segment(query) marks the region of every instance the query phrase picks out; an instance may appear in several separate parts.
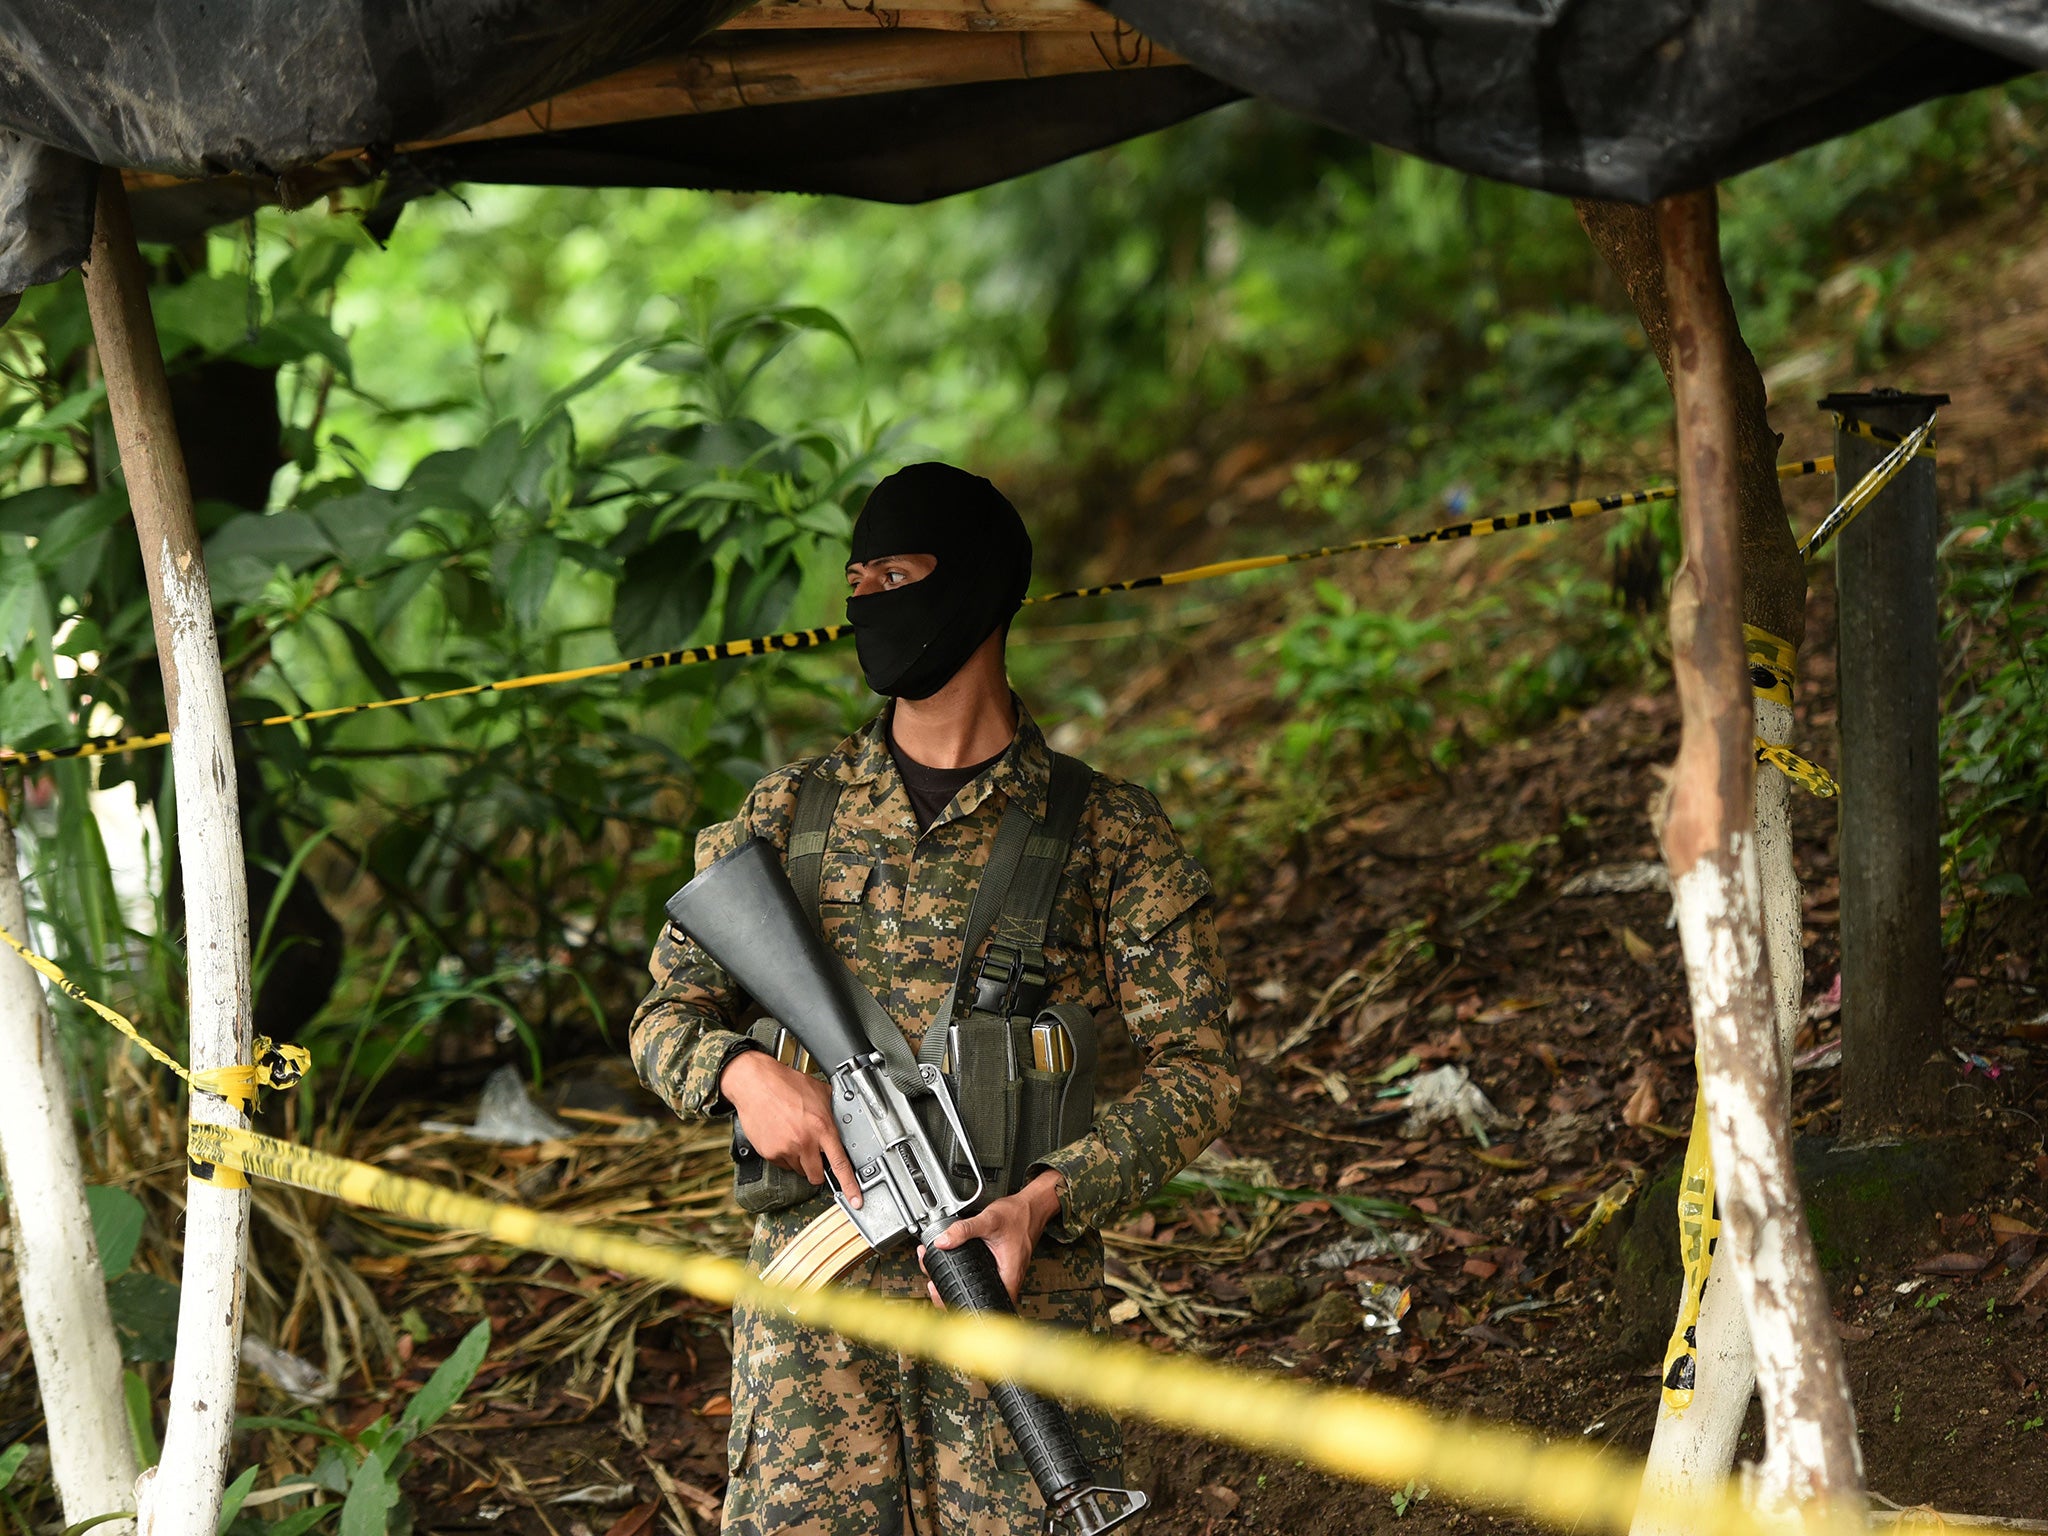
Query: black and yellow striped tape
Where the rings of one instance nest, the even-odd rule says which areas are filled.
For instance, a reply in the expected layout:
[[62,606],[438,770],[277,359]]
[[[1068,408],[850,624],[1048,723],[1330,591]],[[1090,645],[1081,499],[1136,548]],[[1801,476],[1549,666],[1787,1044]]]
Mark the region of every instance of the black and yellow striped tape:
[[[1026,606],[1185,584],[1351,554],[1451,542],[1562,522],[1673,499],[1677,488],[1668,485],[1603,497],[1582,499],[1507,515],[1470,520],[1413,533],[1383,536],[1281,554],[1223,561],[1123,581],[1064,590],[1026,599]],[[333,720],[357,714],[655,670],[815,649],[848,637],[851,627],[840,624],[654,653],[627,660],[535,674],[416,694],[234,722],[239,730]],[[23,750],[0,745],[0,767],[130,753],[169,745],[168,731],[130,736],[93,738],[62,747]],[[1833,472],[1834,460],[1827,457],[1778,465],[1781,480]]]
[[[1833,420],[1838,431],[1890,446],[1897,446],[1905,440],[1906,435],[1873,425],[1841,412],[1835,412]],[[1934,460],[1938,457],[1934,436],[1930,433],[1925,442],[1916,447],[1915,456]]]
[[[1896,438],[1889,452],[1867,471],[1821,522],[1799,550],[1803,558],[1811,559],[1861,512],[1905,467],[1933,439],[1935,415],[1931,413],[1926,421],[1902,438]],[[1863,435],[1875,436],[1879,429],[1869,428]]]

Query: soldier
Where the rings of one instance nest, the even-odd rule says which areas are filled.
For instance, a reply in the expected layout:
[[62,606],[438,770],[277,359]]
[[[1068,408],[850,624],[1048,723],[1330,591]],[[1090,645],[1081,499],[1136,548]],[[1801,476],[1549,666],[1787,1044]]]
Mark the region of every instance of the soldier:
[[[1030,578],[1031,541],[1013,505],[987,480],[935,462],[903,468],[873,489],[852,535],[847,614],[868,685],[891,701],[865,729],[824,755],[768,774],[733,819],[699,834],[699,869],[757,835],[781,848],[799,890],[806,852],[820,929],[917,1050],[928,1031],[959,1015],[1015,1019],[1027,1061],[1025,1129],[1005,1145],[990,1202],[941,1238],[941,1247],[984,1237],[1023,1316],[1089,1331],[1105,1325],[1100,1226],[1154,1194],[1228,1125],[1239,1092],[1209,883],[1150,793],[1070,764],[1054,775],[1054,753],[1007,682],[1003,647]],[[724,1527],[729,1536],[1032,1532],[1043,1522],[1042,1500],[984,1384],[904,1356],[798,1326],[777,1313],[739,1306],[733,1315],[733,1403]],[[650,961],[655,984],[633,1019],[631,1047],[640,1076],[685,1119],[736,1114],[741,1203],[760,1211],[749,1260],[758,1271],[830,1203],[824,1176],[856,1189],[819,1077],[764,1024],[746,1031],[747,1001],[695,944],[668,928]],[[1062,795],[1074,801],[1079,819],[1046,887],[1050,918],[1005,926],[970,956],[963,937],[1005,811],[1015,803],[1053,827]],[[1060,1145],[1030,1108],[1030,1091],[1078,1056],[1091,1063],[1094,1022],[1121,1017],[1144,1061],[1138,1086],[1085,1121],[1093,1082],[1078,1081],[1085,1131]],[[846,1278],[887,1294],[930,1293],[915,1253],[899,1248]],[[1114,1473],[1122,1452],[1114,1422],[1084,1410],[1073,1415],[1082,1448],[1100,1474]],[[1023,1032],[1033,1018],[1062,1021],[1050,1039]],[[978,1085],[955,1082],[964,1112]]]

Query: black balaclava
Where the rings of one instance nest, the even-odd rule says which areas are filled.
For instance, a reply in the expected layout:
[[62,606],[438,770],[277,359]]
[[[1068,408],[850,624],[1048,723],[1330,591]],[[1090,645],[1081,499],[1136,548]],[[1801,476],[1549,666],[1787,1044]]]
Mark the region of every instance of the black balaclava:
[[938,462],[911,465],[882,480],[869,495],[852,532],[849,565],[890,556],[928,554],[938,561],[932,573],[916,583],[848,599],[847,614],[867,684],[878,694],[915,700],[928,697],[945,685],[989,636],[1009,621],[1021,604],[1031,577],[1031,540],[1015,507],[988,480]]

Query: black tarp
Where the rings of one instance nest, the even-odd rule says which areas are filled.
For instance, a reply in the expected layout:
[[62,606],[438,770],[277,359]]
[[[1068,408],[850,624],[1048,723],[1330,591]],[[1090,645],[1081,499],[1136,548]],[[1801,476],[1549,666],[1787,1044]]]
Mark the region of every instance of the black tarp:
[[[1730,175],[1934,96],[1977,87],[2048,62],[2048,0],[1110,0],[1107,9],[1189,60],[1193,68],[1130,70],[761,107],[461,145],[387,159],[394,199],[463,180],[822,191],[909,202],[988,183],[1204,111],[1242,90],[1363,137],[1478,173],[1552,191],[1642,200]],[[437,138],[697,40],[740,7],[737,0],[0,0],[0,294],[56,277],[80,260],[89,228],[92,162],[206,180],[137,194],[143,232],[164,239],[244,214],[295,172],[338,152]]]
[[1985,85],[2048,63],[2048,0],[1461,0],[1108,0],[1112,9],[1148,35],[1244,90],[1354,135],[1490,177],[1556,192],[1640,202],[1721,179],[1874,121],[1916,102]]

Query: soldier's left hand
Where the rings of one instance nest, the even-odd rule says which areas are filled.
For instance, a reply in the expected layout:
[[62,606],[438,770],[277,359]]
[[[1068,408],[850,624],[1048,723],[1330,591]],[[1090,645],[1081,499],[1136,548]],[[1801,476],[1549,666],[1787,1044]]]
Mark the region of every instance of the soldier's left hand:
[[[937,1247],[950,1251],[977,1237],[987,1241],[993,1253],[1003,1282],[1013,1302],[1017,1299],[1026,1267],[1047,1224],[1058,1211],[1063,1174],[1046,1169],[1016,1194],[996,1200],[977,1214],[953,1224],[937,1241]],[[933,1304],[944,1308],[935,1286],[927,1285]]]

